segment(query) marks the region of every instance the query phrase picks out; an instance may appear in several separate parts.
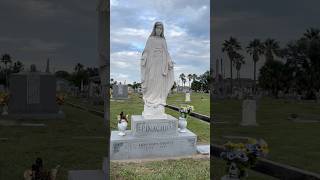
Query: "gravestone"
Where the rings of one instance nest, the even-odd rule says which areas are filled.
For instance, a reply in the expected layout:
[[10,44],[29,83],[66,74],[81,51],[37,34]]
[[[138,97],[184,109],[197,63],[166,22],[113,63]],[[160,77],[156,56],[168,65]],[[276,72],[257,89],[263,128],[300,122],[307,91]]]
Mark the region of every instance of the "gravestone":
[[55,76],[49,73],[36,72],[33,66],[33,71],[29,72],[23,72],[10,75],[10,85],[9,87],[10,97],[8,106],[9,116],[20,118],[44,119],[59,118],[63,118],[65,115],[57,113],[59,110],[58,105],[56,102],[56,81]]
[[139,159],[151,158],[170,157],[174,157],[190,155],[195,154],[197,151],[196,146],[197,136],[189,130],[185,133],[178,133],[178,120],[170,115],[167,116],[167,119],[144,119],[142,115],[133,115],[131,119],[131,130],[126,131],[126,136],[118,136],[119,131],[111,131],[110,152],[110,156],[111,160]]
[[113,85],[112,94],[112,98],[115,99],[128,99],[128,87],[127,85],[117,84],[118,85]]
[[258,125],[256,121],[256,100],[247,99],[243,101],[242,108],[242,120],[241,125],[244,126],[256,126]]
[[190,102],[191,100],[190,96],[190,92],[186,92],[185,97],[185,102]]

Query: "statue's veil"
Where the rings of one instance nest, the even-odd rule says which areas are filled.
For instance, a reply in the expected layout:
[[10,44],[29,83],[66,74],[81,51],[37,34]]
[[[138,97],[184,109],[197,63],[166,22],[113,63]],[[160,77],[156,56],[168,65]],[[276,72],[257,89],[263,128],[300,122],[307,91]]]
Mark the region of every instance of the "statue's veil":
[[157,26],[162,26],[162,31],[160,35],[160,37],[165,38],[164,35],[164,27],[162,22],[155,22],[155,24],[154,24],[152,33],[150,34],[150,38],[152,36],[156,36],[156,31],[155,31]]

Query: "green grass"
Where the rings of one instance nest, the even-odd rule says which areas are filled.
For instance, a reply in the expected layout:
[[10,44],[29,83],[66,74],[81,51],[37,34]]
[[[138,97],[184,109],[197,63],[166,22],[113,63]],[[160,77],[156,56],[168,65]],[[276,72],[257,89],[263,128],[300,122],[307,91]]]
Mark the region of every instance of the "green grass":
[[69,170],[90,169],[101,169],[103,160],[106,155],[106,146],[105,139],[73,139],[73,137],[82,136],[88,136],[105,137],[105,129],[103,125],[103,119],[80,110],[67,106],[63,107],[63,109],[66,114],[66,119],[60,120],[41,120],[33,121],[31,122],[45,123],[48,127],[10,127],[0,126],[0,138],[10,138],[6,141],[0,141],[0,179],[7,180],[22,179],[24,170],[31,167],[37,157],[41,157],[43,160],[46,168],[52,168],[59,164],[61,167],[58,174],[58,180],[67,180],[67,174]]
[[259,125],[258,127],[243,127],[239,126],[241,119],[241,101],[235,100],[216,100],[213,104],[213,111],[218,121],[226,121],[230,123],[226,124],[215,124],[212,140],[215,144],[222,144],[228,141],[221,136],[229,135],[246,136],[257,138],[263,138],[268,142],[270,151],[268,159],[303,169],[318,173],[320,173],[320,162],[318,161],[320,158],[320,150],[319,152],[320,143],[319,139],[320,133],[320,123],[294,123],[288,120],[287,118],[289,114],[294,113],[302,115],[311,114],[320,116],[320,104],[309,102],[290,102],[283,100],[278,100],[265,98],[260,101],[258,110],[257,111],[257,121]]
[[[111,162],[111,179],[143,179],[147,180],[152,179],[188,179],[195,180],[210,179],[210,160],[204,160],[185,159],[181,160],[171,160],[151,162],[137,164],[135,163],[121,163]],[[128,100],[124,101],[111,101],[110,105],[111,109],[111,129],[115,130],[117,126],[117,115],[122,111],[130,115],[137,114],[141,114],[143,110],[143,103],[141,98],[138,95],[132,94]],[[189,117],[188,120],[188,128],[198,136],[198,144],[210,144],[210,125],[195,118]],[[179,105],[184,101],[184,94],[174,94],[169,96],[167,104]],[[205,112],[208,114],[210,107],[200,103],[200,100],[194,100],[192,103],[198,112]],[[166,109],[166,113],[167,113],[177,118],[179,117],[179,113],[170,109]],[[209,98],[208,95],[203,95],[207,97],[205,101],[209,106]],[[192,96],[191,98],[196,99],[197,97]],[[130,127],[129,123],[128,127]]]
[[159,161],[140,163],[111,163],[111,179],[124,180],[151,180],[176,179],[205,180],[210,179],[210,161],[208,160],[180,159],[182,160],[171,160]]

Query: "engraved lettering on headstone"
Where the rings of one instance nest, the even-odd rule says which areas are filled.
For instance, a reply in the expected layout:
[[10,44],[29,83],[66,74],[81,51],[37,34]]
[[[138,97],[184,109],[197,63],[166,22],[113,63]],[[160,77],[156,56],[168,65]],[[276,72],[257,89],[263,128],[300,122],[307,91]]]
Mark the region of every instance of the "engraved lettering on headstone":
[[124,143],[120,142],[122,143],[115,143],[113,147],[113,152],[115,153],[119,152],[121,147],[122,147]]
[[140,133],[152,133],[165,132],[171,130],[175,130],[176,128],[176,124],[172,122],[168,123],[137,123],[136,126],[136,131]]

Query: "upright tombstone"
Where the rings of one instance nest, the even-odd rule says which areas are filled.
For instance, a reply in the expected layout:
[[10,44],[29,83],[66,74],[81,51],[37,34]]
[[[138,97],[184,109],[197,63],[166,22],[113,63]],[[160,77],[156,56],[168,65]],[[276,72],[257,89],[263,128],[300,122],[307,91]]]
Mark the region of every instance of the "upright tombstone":
[[117,85],[113,85],[112,93],[113,93],[112,95],[113,99],[120,99],[118,100],[124,99],[128,99],[128,86],[123,84],[115,84]]
[[8,107],[9,112],[9,116],[20,118],[44,119],[59,118],[63,118],[65,115],[57,113],[59,110],[58,105],[56,102],[56,80],[55,76],[49,73],[44,73],[36,71],[35,65],[31,65],[31,68],[29,72],[23,72],[10,75],[10,88],[9,86],[10,97]]
[[256,121],[256,110],[257,106],[256,104],[256,100],[248,99],[247,99],[243,101],[242,108],[242,120],[241,125],[244,126],[256,126],[258,125]]
[[190,102],[191,101],[190,92],[186,92],[185,97],[185,102]]

